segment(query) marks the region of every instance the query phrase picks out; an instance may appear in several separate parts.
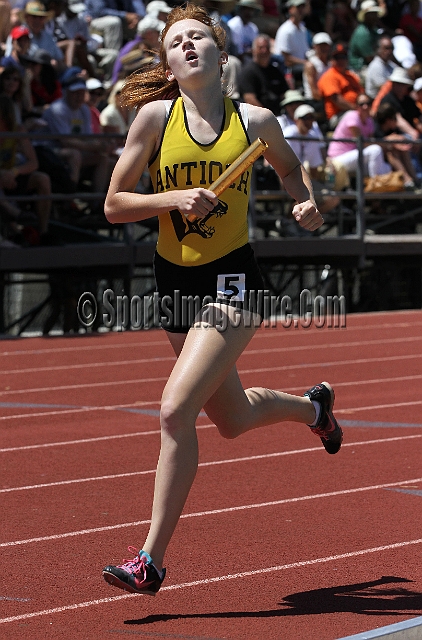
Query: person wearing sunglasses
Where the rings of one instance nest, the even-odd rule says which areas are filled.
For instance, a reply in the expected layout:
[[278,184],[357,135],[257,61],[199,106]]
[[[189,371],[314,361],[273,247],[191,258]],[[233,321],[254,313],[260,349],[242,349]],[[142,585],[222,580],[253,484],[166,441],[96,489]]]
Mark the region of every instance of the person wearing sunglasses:
[[[369,138],[373,137],[375,129],[375,124],[373,119],[370,114],[371,99],[365,93],[358,96],[356,103],[356,109],[352,109],[345,113],[338,124],[333,134],[332,142],[328,145],[328,158],[336,158],[337,162],[342,164],[349,173],[355,173],[357,169],[359,152],[355,141],[341,141],[341,139],[349,139],[361,137],[365,138]],[[391,172],[391,167],[384,159],[384,155],[382,147],[378,144],[364,143],[363,153],[364,167],[365,175],[374,176]]]
[[389,78],[397,65],[393,55],[394,47],[391,38],[387,36],[382,36],[379,41],[376,55],[368,66],[365,77],[365,92],[370,98],[375,99],[380,89]]

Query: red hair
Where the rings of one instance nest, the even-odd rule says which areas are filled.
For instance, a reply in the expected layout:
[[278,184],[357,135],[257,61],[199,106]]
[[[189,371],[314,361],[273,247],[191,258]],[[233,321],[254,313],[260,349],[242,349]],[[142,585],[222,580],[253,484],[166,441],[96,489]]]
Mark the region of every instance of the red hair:
[[180,95],[177,80],[168,81],[165,74],[168,66],[164,43],[165,36],[172,25],[182,20],[193,19],[198,21],[209,27],[213,38],[219,50],[224,52],[226,36],[224,29],[210,17],[204,8],[188,2],[185,6],[176,7],[169,13],[166,25],[161,34],[160,61],[145,66],[128,77],[122,90],[121,98],[126,106],[138,108],[148,102],[160,99],[171,99]]

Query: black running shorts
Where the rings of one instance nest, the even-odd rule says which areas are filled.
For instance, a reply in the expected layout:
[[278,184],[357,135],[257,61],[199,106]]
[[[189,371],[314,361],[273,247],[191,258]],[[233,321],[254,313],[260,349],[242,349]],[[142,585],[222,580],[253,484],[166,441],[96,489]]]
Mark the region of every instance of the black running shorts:
[[264,294],[264,283],[251,246],[246,244],[227,255],[204,265],[189,267],[176,265],[164,259],[156,251],[154,259],[154,270],[160,304],[161,326],[168,331],[176,333],[187,333],[192,325],[199,310],[208,303],[217,302],[228,304],[257,313],[263,318]]

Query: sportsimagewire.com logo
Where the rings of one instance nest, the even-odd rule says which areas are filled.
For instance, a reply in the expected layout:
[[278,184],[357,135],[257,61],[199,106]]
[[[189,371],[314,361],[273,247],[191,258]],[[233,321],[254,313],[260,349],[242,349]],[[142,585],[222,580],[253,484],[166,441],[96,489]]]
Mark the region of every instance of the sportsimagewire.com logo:
[[[183,296],[176,290],[173,296],[159,297],[158,293],[142,296],[116,295],[112,289],[108,289],[103,292],[100,303],[92,292],[84,292],[80,297],[76,308],[81,325],[86,328],[93,327],[111,330],[136,330],[160,327],[166,329],[176,324],[191,326],[200,313],[203,328],[205,322],[221,331],[226,330],[229,325],[276,327],[280,325],[286,328],[330,328],[341,329],[346,327],[346,300],[344,296],[313,296],[310,290],[303,288],[296,302],[288,295],[271,295],[268,290],[263,290],[248,292],[243,301],[224,299],[214,302],[212,298],[201,298],[197,296]],[[227,304],[235,308],[235,313],[227,313]]]

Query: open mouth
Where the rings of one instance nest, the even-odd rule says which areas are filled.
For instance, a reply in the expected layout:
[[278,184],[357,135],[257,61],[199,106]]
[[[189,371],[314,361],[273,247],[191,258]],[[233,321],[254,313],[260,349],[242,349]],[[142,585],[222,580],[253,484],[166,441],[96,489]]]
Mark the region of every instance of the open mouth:
[[198,58],[197,54],[193,53],[195,52],[191,52],[187,54],[186,59],[187,61],[191,61],[199,59]]

